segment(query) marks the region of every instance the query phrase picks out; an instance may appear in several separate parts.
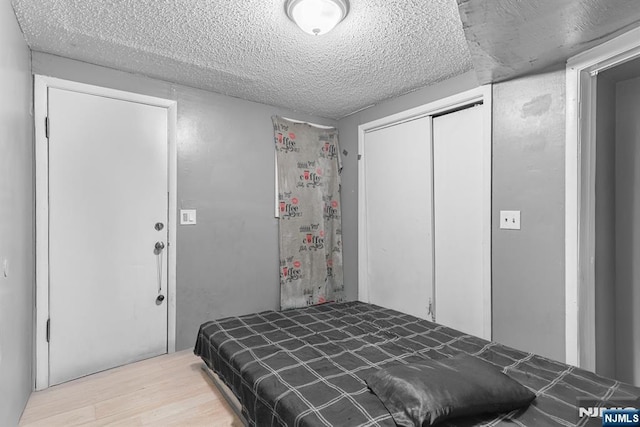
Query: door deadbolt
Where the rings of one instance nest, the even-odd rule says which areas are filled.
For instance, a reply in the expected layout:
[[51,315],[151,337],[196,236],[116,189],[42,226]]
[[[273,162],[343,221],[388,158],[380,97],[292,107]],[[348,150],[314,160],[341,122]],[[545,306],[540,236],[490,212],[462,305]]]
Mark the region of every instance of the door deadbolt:
[[157,222],[154,227],[156,229],[154,230],[160,231],[164,228],[164,224],[161,222]]

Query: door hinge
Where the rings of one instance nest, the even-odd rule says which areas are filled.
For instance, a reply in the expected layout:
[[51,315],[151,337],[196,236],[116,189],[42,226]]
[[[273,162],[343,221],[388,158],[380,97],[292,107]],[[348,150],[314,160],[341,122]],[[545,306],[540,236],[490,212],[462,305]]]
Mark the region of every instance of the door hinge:
[[357,159],[357,160],[361,160],[362,158],[362,154],[358,154]]
[[48,140],[49,139],[50,131],[50,125],[48,115],[45,119],[45,136]]
[[50,342],[50,319],[47,319],[46,328],[46,341],[49,342]]

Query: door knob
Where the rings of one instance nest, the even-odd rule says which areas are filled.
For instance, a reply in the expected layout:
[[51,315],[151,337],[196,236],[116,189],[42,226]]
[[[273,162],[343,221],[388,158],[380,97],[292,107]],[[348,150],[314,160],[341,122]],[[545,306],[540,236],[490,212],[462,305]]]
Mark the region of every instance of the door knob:
[[162,251],[165,247],[164,243],[159,241],[155,243],[155,247],[156,251]]

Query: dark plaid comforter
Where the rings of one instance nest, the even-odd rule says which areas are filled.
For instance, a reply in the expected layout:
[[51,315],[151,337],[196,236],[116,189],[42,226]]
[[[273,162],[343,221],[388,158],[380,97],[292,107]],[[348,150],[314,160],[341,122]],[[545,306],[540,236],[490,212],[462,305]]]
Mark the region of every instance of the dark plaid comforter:
[[200,328],[194,352],[229,386],[243,405],[243,413],[250,425],[325,426],[395,426],[393,419],[382,403],[366,386],[365,379],[376,370],[394,364],[449,357],[461,353],[470,354],[502,368],[505,373],[537,393],[537,399],[526,409],[503,414],[452,420],[449,425],[481,425],[572,426],[577,422],[576,397],[610,398],[639,396],[639,389],[577,368],[465,334],[449,328],[388,309],[358,302],[328,304],[281,312],[272,311],[204,323]]

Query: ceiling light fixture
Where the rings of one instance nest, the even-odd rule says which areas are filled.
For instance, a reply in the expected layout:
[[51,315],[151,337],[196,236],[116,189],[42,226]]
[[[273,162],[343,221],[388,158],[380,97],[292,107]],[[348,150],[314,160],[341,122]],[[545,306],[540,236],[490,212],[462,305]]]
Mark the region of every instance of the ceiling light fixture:
[[287,16],[299,26],[304,31],[313,35],[322,35],[327,33],[346,17],[348,10],[348,0],[287,0],[285,7]]

